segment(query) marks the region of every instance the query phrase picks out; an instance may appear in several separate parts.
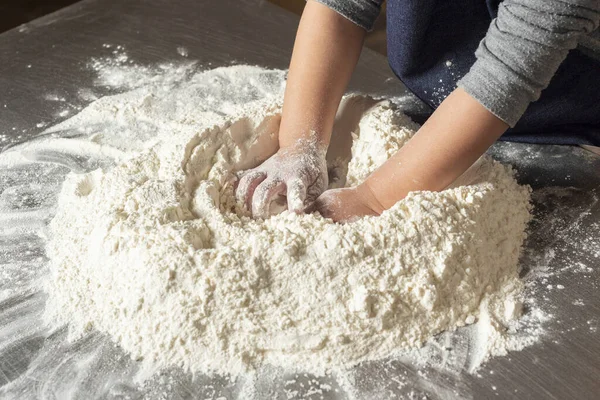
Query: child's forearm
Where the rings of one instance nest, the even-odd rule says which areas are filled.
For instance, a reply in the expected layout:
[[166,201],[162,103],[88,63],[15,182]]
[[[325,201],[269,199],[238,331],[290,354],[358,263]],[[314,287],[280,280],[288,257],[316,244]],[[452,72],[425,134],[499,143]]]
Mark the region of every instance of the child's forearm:
[[423,190],[435,191],[444,189],[470,167],[507,129],[508,125],[487,110],[463,90],[459,88],[454,91],[440,106],[412,139],[397,153],[372,174],[362,185],[362,189],[374,195],[379,204],[373,205],[377,208],[387,209],[406,196],[410,191]]
[[366,31],[322,4],[309,0],[304,10],[297,34],[290,66],[285,94],[279,140],[280,146],[285,147],[295,143],[299,138],[309,138],[325,144],[329,142],[337,108],[359,57]]

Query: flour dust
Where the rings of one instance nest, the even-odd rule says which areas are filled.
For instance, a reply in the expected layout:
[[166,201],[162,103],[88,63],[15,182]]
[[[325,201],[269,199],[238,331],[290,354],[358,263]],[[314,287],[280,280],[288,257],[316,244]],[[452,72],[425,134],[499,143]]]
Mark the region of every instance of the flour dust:
[[[149,396],[168,391],[167,387],[185,385],[207,398],[262,398],[275,390],[290,398],[379,398],[393,392],[436,393],[468,397],[468,387],[430,387],[431,382],[417,378],[427,371],[454,379],[464,371],[475,373],[489,357],[527,346],[543,336],[542,322],[548,318],[527,297],[528,284],[519,277],[518,260],[529,217],[529,189],[516,183],[512,169],[486,157],[450,188],[439,193],[415,192],[381,216],[339,226],[316,215],[297,215],[285,212],[265,220],[252,220],[237,209],[233,200],[232,176],[239,170],[255,166],[276,150],[285,72],[246,66],[202,70],[193,63],[143,67],[132,62],[121,48],[112,57],[94,59],[89,67],[98,72],[97,85],[125,92],[98,98],[81,112],[47,131],[42,138],[3,153],[0,161],[15,183],[23,170],[35,177],[34,169],[53,171],[38,211],[12,220],[55,214],[46,234],[50,278],[37,274],[48,294],[44,316],[56,326],[46,357],[34,359],[30,371],[50,371],[67,348],[66,332],[58,327],[68,324],[68,337],[80,347],[80,358],[64,365],[65,371],[84,362],[97,368],[110,357],[115,373],[106,379],[128,387],[140,366],[147,380],[135,389]],[[394,102],[354,94],[346,97],[338,114],[328,161],[333,186],[356,185],[399,148],[418,130]],[[51,383],[55,393],[73,393],[83,380],[76,376]],[[15,187],[3,193],[5,204],[25,201],[26,189]],[[41,300],[35,296],[22,304],[35,311]],[[90,381],[87,386],[106,387],[106,383]],[[196,372],[191,382],[185,370]],[[19,391],[19,379],[9,389]]]
[[[150,368],[174,365],[195,371],[236,375],[266,364],[321,373],[391,356],[400,349],[416,348],[438,333],[488,318],[494,332],[520,316],[522,284],[518,276],[517,263],[529,216],[529,190],[517,184],[510,169],[484,157],[468,182],[438,193],[424,192],[413,193],[381,216],[339,226],[317,215],[298,215],[288,211],[265,220],[253,220],[237,210],[233,198],[234,173],[257,165],[276,151],[284,73],[242,66],[212,70],[194,75],[184,84],[167,80],[159,89],[143,88],[99,100],[75,117],[77,121],[120,120],[132,130],[149,125],[155,135],[143,151],[124,150],[123,159],[115,168],[67,176],[51,226],[48,248],[53,278],[49,285],[48,320],[68,323],[74,338],[93,328],[109,334],[118,344]],[[406,142],[418,128],[391,103],[357,96],[346,98],[337,119],[329,169],[350,185],[358,183]],[[255,101],[230,107],[207,107],[206,103],[224,98],[221,92],[235,86],[236,81],[250,82],[262,95]],[[102,133],[92,139],[109,147]]]

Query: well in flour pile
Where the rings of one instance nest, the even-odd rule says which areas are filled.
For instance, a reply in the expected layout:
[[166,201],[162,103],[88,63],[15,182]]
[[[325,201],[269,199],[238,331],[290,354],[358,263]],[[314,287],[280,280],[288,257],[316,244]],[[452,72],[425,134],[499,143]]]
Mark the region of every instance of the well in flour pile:
[[[72,121],[116,118],[134,131],[150,121],[157,134],[145,150],[127,150],[115,168],[83,174],[70,174],[64,184],[47,248],[52,268],[47,314],[48,320],[69,324],[73,338],[92,328],[109,334],[121,347],[154,368],[176,365],[196,371],[236,374],[268,364],[315,373],[352,366],[358,362],[389,357],[403,349],[418,346],[437,333],[475,322],[482,312],[500,326],[519,316],[522,284],[518,276],[517,264],[529,217],[529,189],[518,185],[511,169],[484,156],[462,181],[441,192],[413,192],[382,215],[340,225],[316,215],[301,215],[285,212],[265,220],[253,220],[235,208],[232,180],[237,171],[255,166],[276,151],[282,92],[273,82],[283,83],[283,73],[273,71],[263,83],[257,78],[266,71],[252,67],[228,67],[196,74],[186,86],[174,84],[167,91],[158,85],[99,100]],[[337,118],[328,161],[334,185],[356,185],[412,137],[417,127],[390,102],[355,96],[346,98]],[[247,79],[265,90],[260,99],[236,106],[222,102],[212,110],[207,105],[235,79]],[[100,134],[92,139],[109,147]],[[174,97],[182,106],[171,106]]]

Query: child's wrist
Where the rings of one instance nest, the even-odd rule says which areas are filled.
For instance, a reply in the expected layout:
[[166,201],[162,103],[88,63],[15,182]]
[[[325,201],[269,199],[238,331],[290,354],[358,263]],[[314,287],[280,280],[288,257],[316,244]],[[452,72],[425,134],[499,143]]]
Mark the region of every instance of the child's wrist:
[[386,207],[382,203],[378,197],[376,192],[372,186],[368,179],[361,184],[356,187],[357,192],[366,206],[379,215],[385,211]]
[[280,136],[279,145],[280,143],[280,149],[292,148],[321,153],[325,156],[328,148],[328,142],[324,140],[323,136],[314,131],[310,131],[303,134],[285,136],[285,137]]

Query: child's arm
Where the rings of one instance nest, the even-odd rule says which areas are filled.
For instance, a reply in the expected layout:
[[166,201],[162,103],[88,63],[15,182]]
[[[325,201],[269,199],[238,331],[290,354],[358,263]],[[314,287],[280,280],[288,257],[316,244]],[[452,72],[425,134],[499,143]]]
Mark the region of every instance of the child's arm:
[[505,0],[499,5],[497,18],[492,21],[487,33],[475,53],[477,60],[468,73],[457,84],[490,111],[513,128],[532,101],[537,101],[570,51],[578,46],[582,38],[598,28],[600,20],[600,0]]
[[570,50],[577,46],[581,37],[597,29],[600,17],[600,0],[504,0],[500,6],[497,19],[493,21],[487,34],[476,52],[477,60],[469,72],[459,83],[459,87],[443,103],[409,143],[358,187],[325,192],[314,206],[324,215],[340,222],[364,215],[377,215],[404,197],[408,192],[418,190],[441,190],[459,176],[510,126],[514,126],[531,102],[537,100]]
[[446,188],[483,154],[502,134],[509,126],[491,113],[462,89],[456,89],[440,106],[409,142],[357,187],[327,191],[316,201],[315,208],[324,216],[339,221],[347,221],[359,216],[370,215],[378,215],[406,196],[410,191],[423,190],[437,191]]
[[327,187],[327,174],[325,156],[338,106],[359,57],[366,31],[326,6],[314,1],[307,1],[298,30],[290,66],[284,100],[282,120],[279,133],[280,151],[257,168],[247,171],[241,179],[236,192],[238,200],[244,202],[256,217],[268,216],[270,202],[280,194],[287,194],[289,210],[302,211],[305,205],[314,201]]
[[442,190],[452,183],[474,163],[507,129],[508,125],[490,112],[463,90],[459,88],[449,95],[413,138],[388,161],[372,174],[363,184],[376,195],[382,207],[388,209],[412,190]]

